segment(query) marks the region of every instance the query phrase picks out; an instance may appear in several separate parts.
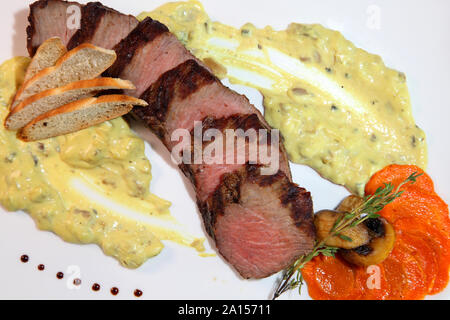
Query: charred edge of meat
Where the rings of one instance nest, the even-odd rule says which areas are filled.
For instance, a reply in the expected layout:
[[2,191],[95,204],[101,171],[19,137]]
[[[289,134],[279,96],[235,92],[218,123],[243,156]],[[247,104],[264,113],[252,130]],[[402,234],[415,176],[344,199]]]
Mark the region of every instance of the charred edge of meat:
[[150,103],[148,107],[135,107],[133,112],[143,121],[163,140],[165,134],[164,125],[166,118],[172,99],[176,97],[182,100],[187,98],[191,94],[195,92],[203,86],[220,81],[207,70],[201,66],[194,60],[188,60],[177,67],[163,74],[158,81],[143,93],[140,98]]
[[[254,129],[258,132],[259,129],[264,129],[269,130],[271,129],[261,122],[259,116],[256,114],[244,115],[239,115],[239,114],[217,119],[211,117],[207,117],[203,120],[202,125],[202,135],[201,140],[204,147],[213,141],[203,141],[202,137],[207,130],[212,129],[216,129],[223,132],[227,129],[231,129],[235,130],[242,129],[244,132],[250,129]],[[185,175],[191,182],[196,189],[199,186],[195,177],[197,173],[197,169],[191,165],[183,164],[179,167]],[[194,154],[194,139],[192,139],[191,144],[191,153],[189,154]],[[199,138],[195,136],[195,130],[191,130],[191,137]],[[267,144],[270,145],[270,134],[268,137]]]
[[103,17],[107,11],[113,11],[119,13],[113,9],[104,6],[99,2],[91,2],[82,7],[81,20],[80,24],[82,27],[73,36],[67,45],[68,51],[78,46],[83,43],[88,42],[91,40],[97,28]]
[[[239,203],[240,197],[240,186],[245,177],[243,173],[238,171],[236,172],[226,174],[221,178],[221,182],[214,193],[210,197],[207,201],[203,202],[196,200],[203,219],[206,231],[215,241],[215,225],[219,214],[223,215],[224,209],[228,203]],[[252,168],[256,166],[249,166]]]
[[[33,46],[32,42],[33,38],[36,33],[36,23],[34,20],[35,15],[35,11],[41,9],[45,9],[48,5],[48,4],[56,1],[61,2],[60,0],[40,0],[33,3],[28,7],[30,7],[28,19],[29,24],[26,29],[27,37],[27,49],[31,57],[37,52],[38,46]],[[83,6],[76,2],[72,2],[62,1],[70,5]]]
[[[259,116],[255,113],[246,115],[238,114],[227,117],[217,119],[213,117],[206,117],[202,122],[202,128],[201,132],[202,136],[198,137],[194,134],[198,133],[193,129],[191,132],[191,136],[198,139],[199,137],[203,143],[203,147],[213,142],[211,141],[203,141],[203,137],[206,131],[212,129],[216,129],[225,134],[225,130],[230,129],[235,130],[240,130],[244,131],[244,133],[251,129],[255,130],[257,134],[262,129],[266,130],[270,133],[267,138],[267,144],[270,145],[271,141],[270,128],[260,120]],[[193,151],[194,145],[194,139],[191,146]]]
[[26,29],[27,37],[27,48],[30,55],[30,56],[34,56],[37,50],[37,47],[32,46],[32,39],[36,32],[35,25],[34,17],[34,13],[36,9],[42,9],[46,7],[47,7],[48,3],[49,0],[40,0],[30,4],[29,8],[30,8],[28,19],[29,24]]
[[262,129],[269,130],[271,129],[265,124],[261,122],[259,117],[256,113],[254,114],[244,115],[238,114],[227,117],[216,119],[212,117],[207,117],[202,121],[202,125],[203,131],[210,129],[217,129],[223,131],[226,129],[241,129],[245,131],[252,129],[258,130]]
[[312,238],[316,237],[313,222],[313,206],[310,193],[290,181],[286,174],[281,171],[274,175],[268,176],[260,175],[260,165],[251,165],[247,164],[243,169],[232,173],[225,174],[222,178],[220,184],[214,193],[208,200],[203,203],[199,201],[197,203],[205,223],[205,227],[209,235],[215,239],[215,226],[218,216],[223,214],[227,205],[235,203],[240,203],[240,193],[241,185],[245,183],[255,183],[262,187],[268,187],[278,185],[279,195],[282,206],[289,209],[296,227],[303,231],[303,233]]
[[195,176],[196,173],[194,171],[191,165],[185,164],[183,163],[179,165],[179,167],[188,180],[189,179],[194,187],[194,189],[197,185],[197,182]]
[[107,71],[107,75],[114,77],[119,77],[124,68],[131,62],[137,50],[142,46],[151,42],[159,36],[170,31],[165,25],[164,25],[157,21],[147,17],[134,28],[127,37],[121,40],[114,48],[117,54],[117,59],[113,66]]
[[[267,123],[263,117],[256,108],[255,113],[248,115],[234,115],[228,118],[224,118],[216,119],[212,117],[208,117],[204,119],[202,125],[203,131],[210,129],[217,129],[223,132],[226,129],[240,129],[244,130],[244,132],[250,129],[255,129],[258,133],[258,130],[263,129],[267,130],[268,133],[267,138],[267,145],[270,146],[272,142],[271,140],[272,136],[270,133],[272,129]],[[290,180],[292,180],[290,169],[289,162],[287,158],[287,154],[284,147],[283,138],[280,132],[280,141],[279,145],[280,153],[280,163],[285,163],[286,165],[287,172],[285,172]],[[208,142],[204,142],[204,145],[211,143],[207,141]],[[191,136],[194,136],[193,132],[191,132]]]

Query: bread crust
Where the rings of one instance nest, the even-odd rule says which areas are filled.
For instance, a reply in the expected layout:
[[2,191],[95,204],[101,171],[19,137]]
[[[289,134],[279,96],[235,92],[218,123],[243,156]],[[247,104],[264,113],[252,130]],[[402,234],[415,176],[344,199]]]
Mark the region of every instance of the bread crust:
[[[111,109],[119,105],[124,107],[119,109],[116,108],[116,113],[109,113],[101,118],[86,124],[81,125],[76,129],[70,132],[75,132],[100,123],[119,117],[129,112],[135,106],[148,106],[145,101],[132,97],[124,95],[106,95],[95,98],[87,98],[76,101],[50,111],[36,118],[31,122],[25,126],[22,130],[18,132],[18,137],[25,141],[34,141],[44,139],[38,136],[33,134],[35,130],[39,130],[41,125],[45,127],[45,121],[47,121],[54,117],[61,115],[68,115],[73,112],[96,107],[97,106],[109,103],[111,104]],[[64,131],[64,127],[62,125],[59,135],[69,133]],[[50,136],[46,136],[45,138],[50,138]]]
[[21,97],[26,90],[32,85],[53,72],[55,72],[68,60],[74,56],[79,52],[84,49],[90,49],[105,53],[106,56],[110,55],[110,60],[105,67],[99,69],[93,77],[96,77],[100,75],[108,68],[114,63],[117,57],[115,51],[102,48],[93,45],[88,43],[85,43],[74,49],[68,52],[63,56],[59,59],[53,67],[46,68],[38,73],[33,77],[24,83],[16,94],[12,104],[11,109],[15,108],[20,102]]
[[25,83],[35,75],[44,69],[39,63],[43,55],[46,55],[49,50],[54,50],[57,54],[57,58],[53,61],[49,61],[47,67],[54,66],[59,59],[68,52],[62,41],[59,37],[52,37],[45,41],[41,45],[37,50],[34,56],[31,61],[24,78]]
[[[47,99],[59,95],[65,94],[71,91],[92,89],[92,92],[112,89],[127,90],[132,90],[136,87],[130,82],[131,81],[113,78],[96,78],[94,79],[77,81],[62,87],[47,90],[32,96],[26,99],[16,106],[10,113],[5,120],[5,127],[10,130],[15,130],[19,129],[27,123],[19,124],[14,123],[16,117],[25,111],[34,107],[34,103],[38,102],[43,99]],[[55,106],[51,110],[56,108],[59,106]]]

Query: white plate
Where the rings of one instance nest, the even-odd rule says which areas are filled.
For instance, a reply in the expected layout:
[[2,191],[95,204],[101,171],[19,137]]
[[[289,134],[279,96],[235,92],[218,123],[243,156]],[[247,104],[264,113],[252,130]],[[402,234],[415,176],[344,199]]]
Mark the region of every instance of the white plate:
[[[318,23],[338,30],[357,45],[373,53],[380,54],[388,66],[407,73],[415,118],[427,135],[429,146],[429,166],[427,171],[435,181],[437,192],[447,203],[450,199],[450,179],[448,167],[450,163],[449,139],[450,135],[450,100],[448,96],[450,85],[450,19],[450,0],[419,1],[343,0],[339,1],[261,0],[203,0],[205,8],[213,19],[238,27],[247,22],[252,22],[260,27],[270,24],[276,28],[285,28],[289,22]],[[119,266],[116,260],[105,256],[95,245],[83,246],[66,243],[51,233],[38,231],[31,218],[26,213],[8,213],[0,208],[0,298],[125,299],[134,298],[133,292],[137,287],[144,292],[142,299],[268,299],[277,276],[257,281],[244,281],[219,257],[202,259],[194,251],[169,243],[159,256],[150,260],[138,270],[128,270]],[[200,218],[192,197],[192,190],[183,175],[167,163],[168,152],[154,139],[147,151],[153,167],[152,192],[172,202],[172,213],[196,235],[204,235]],[[32,1],[1,1],[0,19],[1,35],[0,60],[5,60],[15,55],[27,55],[25,29],[27,24],[28,6]],[[308,167],[292,165],[294,181],[313,192],[315,210],[334,207],[349,192],[322,179]],[[155,8],[167,1],[103,0],[104,4],[126,13],[135,14]],[[81,269],[82,287],[78,290],[69,288],[67,277],[58,281],[54,275],[59,271],[70,273],[69,266],[77,266]],[[257,91],[233,85],[235,90],[247,95],[255,105],[261,108],[262,99]],[[450,293],[450,288],[432,298],[449,299]],[[25,265],[18,259],[24,252],[30,256],[30,262]],[[101,283],[103,289],[94,293],[90,288],[93,282]],[[114,298],[108,291],[113,286],[120,288],[120,294]],[[369,18],[374,12],[380,15],[379,25]],[[47,266],[44,272],[37,271],[36,266],[42,262]],[[282,297],[295,299],[300,297],[295,293]],[[302,299],[307,297],[305,289]]]

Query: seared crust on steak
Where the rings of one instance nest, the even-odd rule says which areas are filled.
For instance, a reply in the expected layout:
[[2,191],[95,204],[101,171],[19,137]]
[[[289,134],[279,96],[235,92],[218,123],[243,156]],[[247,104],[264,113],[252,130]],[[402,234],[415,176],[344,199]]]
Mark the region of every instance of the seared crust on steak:
[[53,37],[59,37],[62,41],[64,45],[67,45],[72,36],[77,30],[75,29],[71,30],[67,27],[67,23],[69,16],[67,11],[71,5],[80,8],[83,6],[76,2],[70,2],[58,0],[40,0],[30,4],[30,13],[28,17],[29,25],[26,30],[27,34],[27,48],[30,55],[33,57],[38,47],[46,40]]
[[133,15],[125,15],[111,8],[104,6],[99,2],[92,2],[87,4],[82,8],[81,27],[73,36],[70,40],[67,46],[69,51],[70,50],[86,42],[108,49],[112,49],[138,25],[138,21]]
[[118,58],[114,66],[109,70],[108,75],[120,78],[125,78],[133,82],[137,86],[135,91],[125,92],[136,97],[140,97],[150,86],[156,82],[161,75],[179,65],[187,60],[195,58],[164,25],[148,17],[139,23],[137,27],[113,49],[118,53]]
[[[232,173],[225,174],[220,185],[214,193],[207,201],[198,203],[208,233],[215,241],[220,252],[237,270],[245,278],[260,278],[265,277],[289,266],[301,255],[311,250],[314,245],[315,231],[313,220],[313,207],[310,193],[291,182],[289,178],[281,171],[274,175],[268,176],[260,175],[260,166],[246,165],[241,169]],[[242,215],[235,222],[232,215]],[[276,258],[278,254],[283,257]],[[286,219],[287,213],[290,219]],[[266,260],[268,263],[260,263]]]
[[118,56],[115,63],[108,71],[108,76],[118,77],[126,66],[130,63],[138,49],[148,43],[153,41],[157,37],[169,31],[167,27],[159,22],[148,17],[142,21],[130,32],[126,38],[122,39],[114,48]]
[[306,233],[314,237],[314,224],[312,223],[313,209],[313,204],[309,192],[295,184],[291,182],[289,178],[280,170],[276,175],[260,175],[260,165],[253,165],[247,164],[241,170],[223,175],[221,183],[212,196],[205,202],[200,204],[201,212],[205,222],[206,229],[211,237],[215,238],[214,230],[218,216],[223,215],[227,205],[234,203],[242,203],[240,190],[242,183],[255,183],[262,187],[278,186],[275,190],[279,192],[276,196],[280,201],[283,206],[289,208],[292,217],[296,226],[300,228]]
[[195,92],[204,86],[216,82],[220,82],[217,78],[193,60],[189,60],[184,63],[162,75],[157,82],[145,91],[140,98],[151,104],[152,108],[136,108],[132,111],[143,121],[164,141],[165,137],[168,133],[166,129],[165,123],[170,104],[177,95],[181,99],[185,99],[191,94]]
[[[197,128],[191,131],[192,140],[189,149],[185,147],[185,152],[188,151],[191,156],[191,164],[184,163],[179,166],[187,178],[191,181],[195,188],[197,193],[197,198],[202,201],[209,197],[219,183],[221,175],[232,172],[246,163],[263,166],[268,166],[268,163],[262,163],[260,157],[261,147],[264,143],[267,147],[266,151],[271,149],[272,141],[271,128],[260,120],[257,114],[252,114],[248,115],[233,115],[229,117],[217,119],[210,117],[205,118],[202,123],[202,128]],[[205,163],[206,159],[202,152],[216,139],[215,135],[219,132],[223,138],[221,143],[223,149],[213,151],[223,151],[222,163]],[[280,157],[278,167],[290,179],[290,172],[289,163],[281,144],[277,141],[273,141],[277,144]],[[232,143],[227,140],[232,133],[234,133],[232,150],[227,149],[228,145]],[[202,155],[203,157],[203,163],[198,163],[193,155]],[[241,157],[240,162],[238,160],[238,152]],[[214,136],[208,136],[210,132]],[[264,137],[264,132],[268,134]]]

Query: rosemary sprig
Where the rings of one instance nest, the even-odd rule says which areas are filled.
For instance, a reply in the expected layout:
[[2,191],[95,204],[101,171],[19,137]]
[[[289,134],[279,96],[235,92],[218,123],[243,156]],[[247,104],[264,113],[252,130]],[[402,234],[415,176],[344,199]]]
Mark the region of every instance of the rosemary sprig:
[[321,241],[316,243],[311,253],[302,256],[288,268],[284,271],[283,276],[274,293],[273,301],[286,292],[298,288],[300,295],[303,283],[303,278],[301,272],[305,265],[313,259],[321,254],[325,256],[334,257],[339,248],[327,246],[325,243],[331,238],[337,236],[345,240],[351,240],[342,235],[341,232],[348,228],[354,227],[368,219],[380,217],[378,212],[382,210],[386,205],[392,202],[404,193],[399,188],[408,183],[415,183],[417,178],[422,175],[415,172],[404,181],[396,187],[390,183],[385,183],[383,187],[378,188],[373,195],[365,196],[362,204],[355,208],[350,212],[342,215],[336,222],[327,237]]

